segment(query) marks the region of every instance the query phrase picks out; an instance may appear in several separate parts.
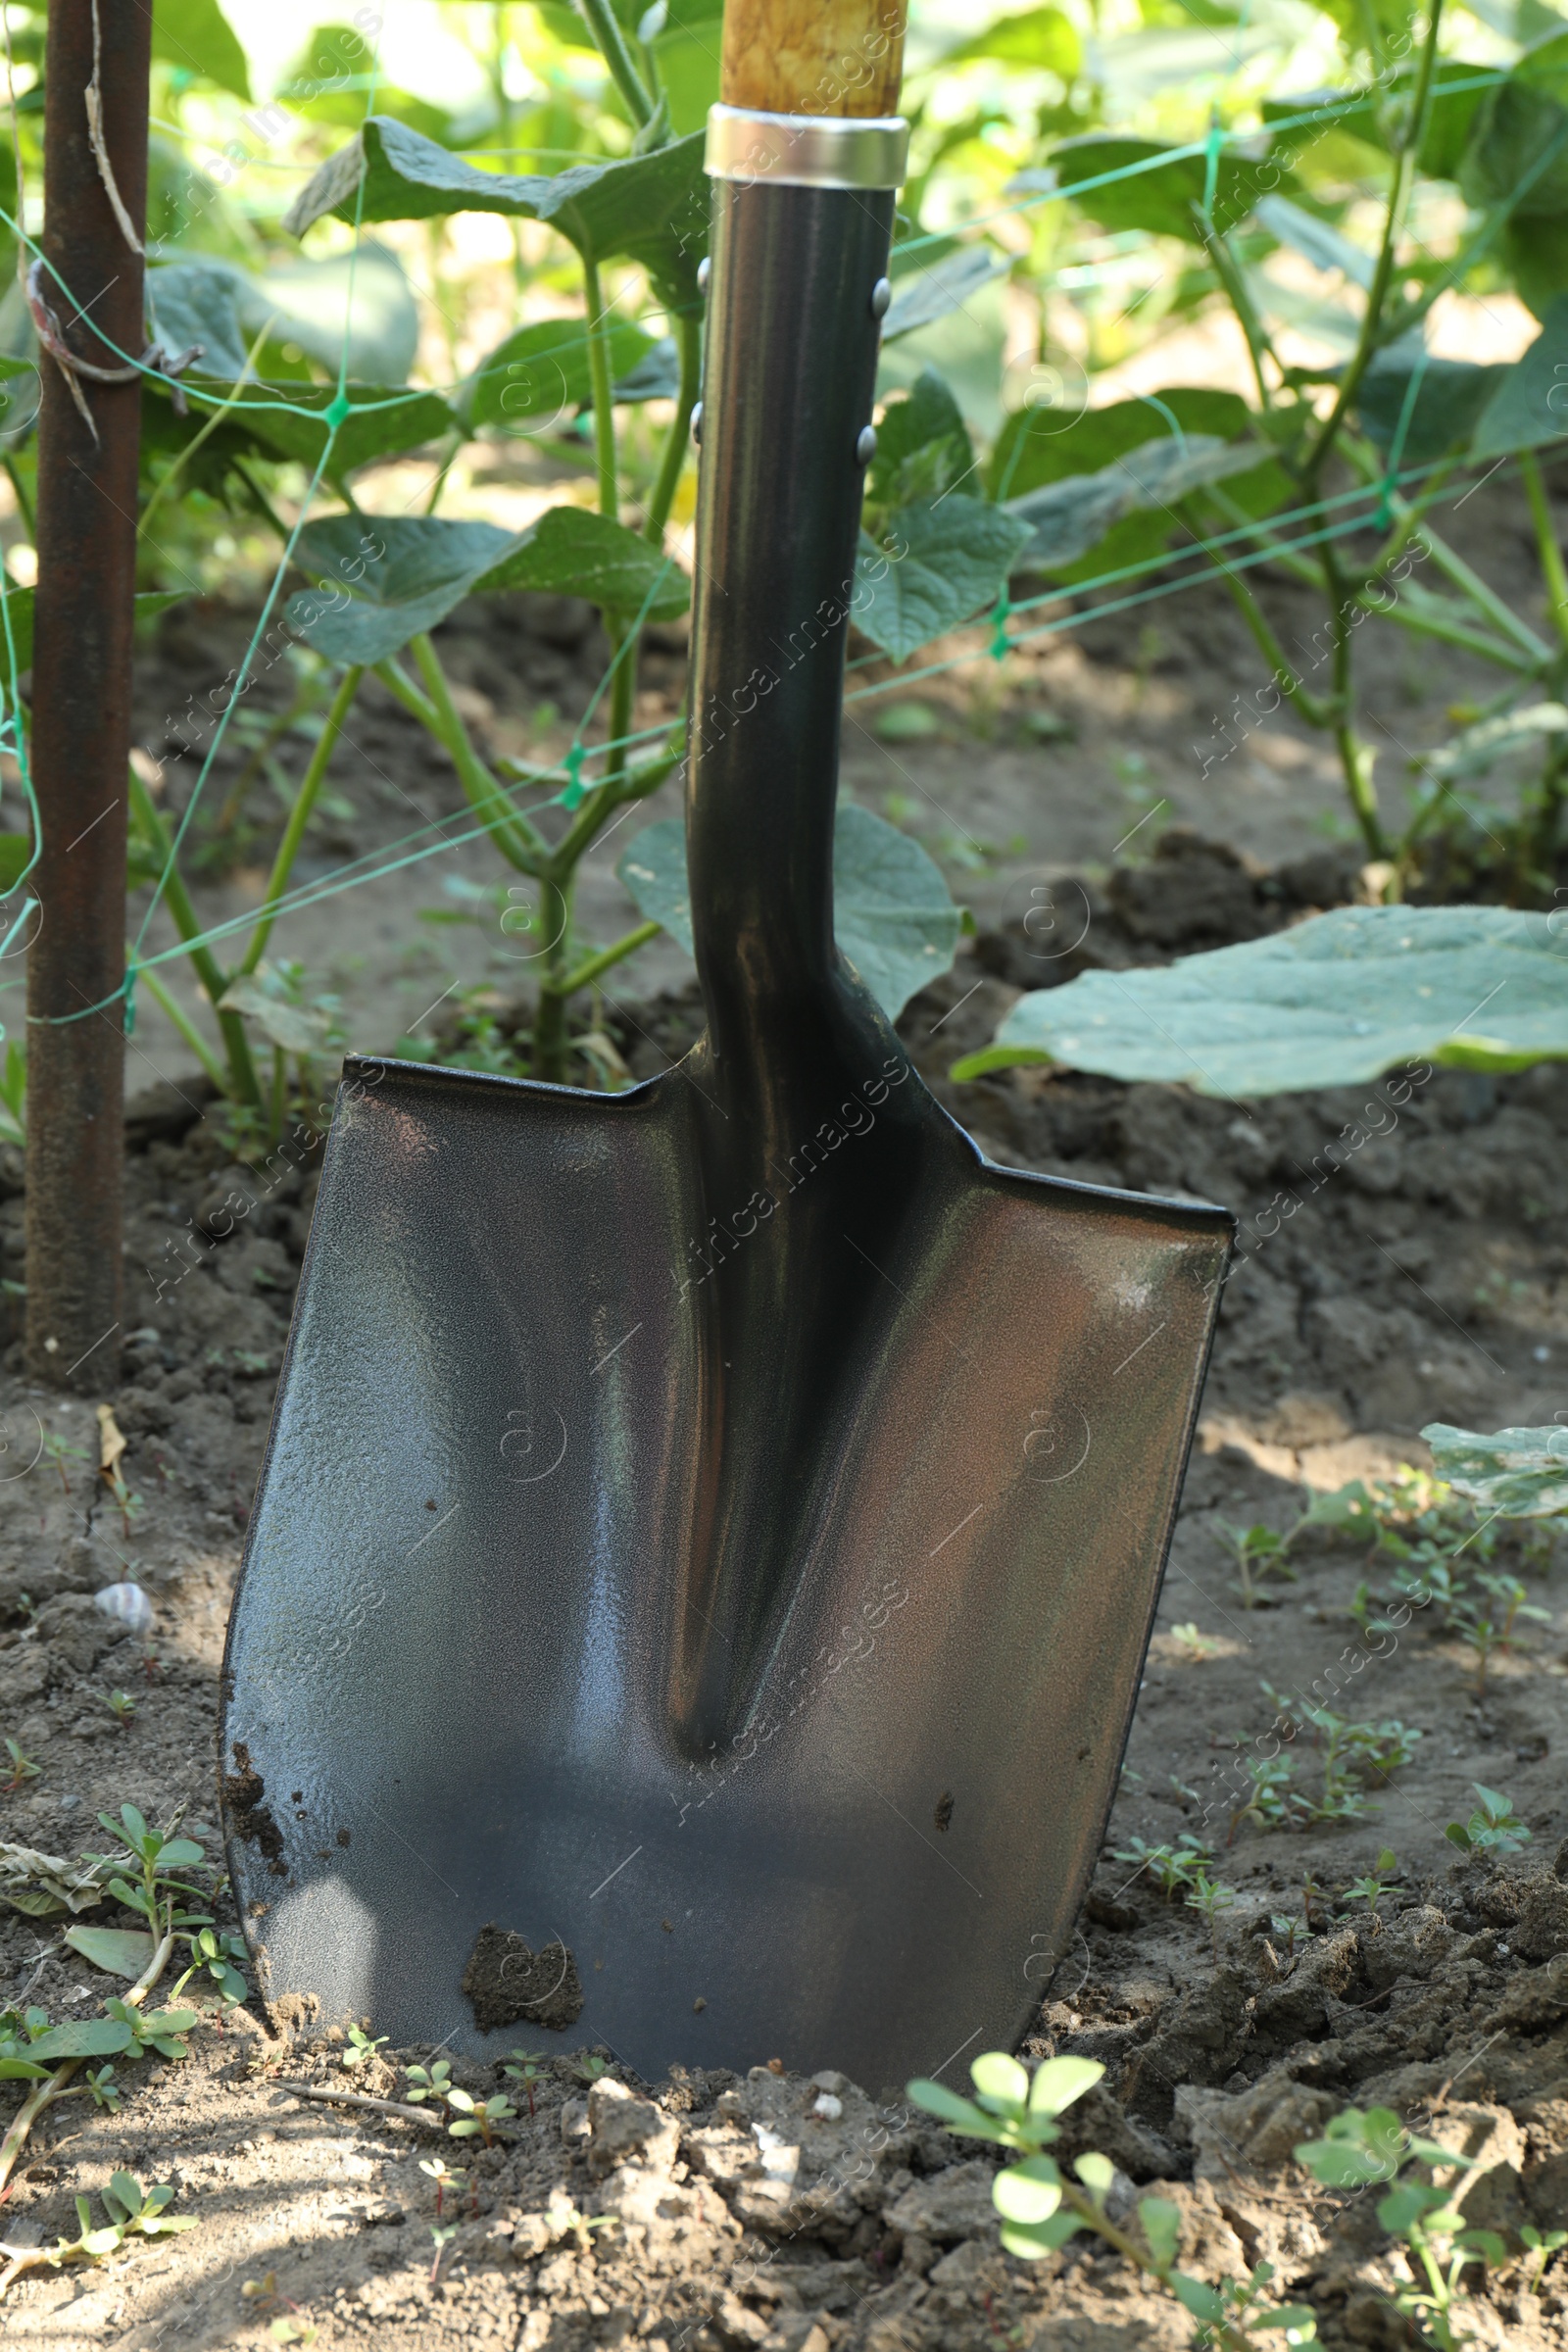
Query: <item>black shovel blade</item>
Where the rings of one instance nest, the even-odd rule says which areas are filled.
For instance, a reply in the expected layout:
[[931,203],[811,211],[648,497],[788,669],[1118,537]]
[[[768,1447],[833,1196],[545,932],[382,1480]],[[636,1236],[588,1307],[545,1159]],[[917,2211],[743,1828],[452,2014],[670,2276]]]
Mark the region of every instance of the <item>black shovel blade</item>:
[[[517,2043],[605,2044],[647,2078],[682,2063],[839,2068],[875,2088],[1017,2037],[1067,1944],[1113,1792],[1184,1466],[1229,1240],[1223,1213],[997,1169],[942,1112],[896,1052],[840,1090],[840,1108],[751,1196],[716,1213],[703,1048],[681,1067],[617,1098],[405,1064],[352,1064],[327,1158],[226,1656],[223,1741],[229,1864],[265,1994],[316,1994],[327,2019],[368,2016],[394,2040],[497,2054]],[[830,1337],[792,1369],[763,1310]],[[801,1290],[801,1220],[813,1202],[809,1295],[769,1300],[770,1266]]]

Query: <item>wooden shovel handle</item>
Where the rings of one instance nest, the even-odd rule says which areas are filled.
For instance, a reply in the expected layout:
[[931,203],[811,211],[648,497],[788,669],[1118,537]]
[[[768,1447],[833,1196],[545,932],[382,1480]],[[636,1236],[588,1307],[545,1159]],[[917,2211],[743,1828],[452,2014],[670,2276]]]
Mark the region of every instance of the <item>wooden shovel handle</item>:
[[898,113],[906,0],[726,0],[723,23],[721,96],[725,105],[771,112],[845,118],[888,117]]

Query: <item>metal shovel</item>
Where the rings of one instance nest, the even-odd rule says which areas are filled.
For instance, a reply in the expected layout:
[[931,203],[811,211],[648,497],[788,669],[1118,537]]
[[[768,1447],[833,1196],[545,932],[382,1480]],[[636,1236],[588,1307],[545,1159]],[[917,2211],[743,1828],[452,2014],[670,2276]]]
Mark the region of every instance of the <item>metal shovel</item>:
[[264,1993],[305,1993],[400,2040],[499,2053],[519,2042],[604,2043],[648,2078],[671,2064],[835,2066],[875,2088],[1018,2036],[1066,1945],[1106,1817],[1153,1611],[1230,1240],[1225,1214],[994,1167],[931,1098],[832,936],[831,857],[843,663],[903,124],[715,109],[709,136],[714,206],[699,514],[687,838],[707,1038],[679,1066],[617,1097],[365,1058],[347,1065],[228,1641],[221,1732],[229,1864]]

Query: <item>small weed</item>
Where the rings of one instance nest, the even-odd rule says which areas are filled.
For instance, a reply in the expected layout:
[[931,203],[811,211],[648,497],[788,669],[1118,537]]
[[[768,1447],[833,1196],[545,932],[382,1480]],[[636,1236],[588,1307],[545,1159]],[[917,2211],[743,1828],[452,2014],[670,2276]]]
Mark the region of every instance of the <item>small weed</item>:
[[1324,1887],[1308,1875],[1302,1882],[1303,1916],[1306,1932],[1310,1936],[1315,1932],[1312,1913],[1314,1903],[1320,1900],[1325,1892]]
[[505,2065],[503,2070],[507,2077],[522,2084],[527,2096],[529,2119],[535,2116],[535,2086],[543,2078],[543,2052],[514,2049],[510,2055],[513,2062]]
[[598,2052],[590,2051],[573,2056],[567,2063],[572,2074],[585,2084],[590,2084],[604,2077],[608,2070],[607,2062]]
[[[1324,2140],[1298,2144],[1297,2159],[1325,2186],[1358,2189],[1386,2180],[1391,2186],[1376,2208],[1381,2226],[1409,2251],[1408,2279],[1395,2278],[1390,2291],[1396,2310],[1441,2352],[1459,2352],[1475,2339],[1464,2324],[1467,2301],[1461,2278],[1468,2264],[1500,2265],[1508,2258],[1502,2239],[1492,2231],[1467,2228],[1452,2196],[1459,2173],[1470,2168],[1470,2160],[1411,2133],[1392,2109],[1348,2109],[1329,2122]],[[1433,2179],[1400,2178],[1411,2166],[1455,2177],[1440,2187]]]
[[389,2036],[371,2037],[368,2031],[370,2021],[368,2017],[360,2024],[351,2024],[347,2034],[348,2046],[341,2055],[340,2064],[345,2071],[353,2071],[374,2057],[377,2051],[388,2042]]
[[456,2233],[456,2225],[438,2226],[432,2226],[431,2232],[434,2254],[429,2275],[429,2283],[433,2287],[437,2279],[441,2258],[446,2246]]
[[38,1777],[40,1767],[24,1754],[20,1744],[14,1738],[5,1737],[4,1744],[9,1762],[9,1778],[0,1783],[0,1793],[16,1792],[27,1779]]
[[128,2236],[154,2236],[178,2233],[199,2226],[194,2218],[168,2216],[166,2209],[176,2193],[172,2186],[159,2184],[144,2191],[132,2174],[117,2171],[99,2194],[110,2220],[107,2227],[93,2228],[89,2197],[79,2194],[74,2200],[80,2228],[76,2239],[60,2239],[51,2247],[12,2249],[0,2275],[0,2295],[24,2270],[44,2266],[57,2267],[75,2257],[98,2263],[121,2248]]
[[429,2098],[445,2103],[451,2087],[451,2063],[442,2059],[428,2069],[418,2064],[406,2069],[409,2086],[403,2095],[409,2103],[418,2104]]
[[458,2191],[466,2175],[465,2168],[450,2168],[442,2156],[418,2159],[420,2170],[434,2180],[436,2192],[436,2217],[438,2222],[442,2219],[444,2194],[448,2188]]
[[1289,1565],[1288,1552],[1296,1531],[1284,1536],[1259,1522],[1244,1530],[1222,1519],[1215,1523],[1239,1569],[1237,1591],[1247,1610],[1255,1606],[1260,1584],[1269,1574],[1296,1582],[1296,1571]]
[[1218,1953],[1218,1922],[1221,1915],[1234,1906],[1237,1898],[1234,1889],[1224,1884],[1213,1881],[1204,1873],[1199,1872],[1184,1898],[1185,1906],[1201,1912],[1209,1927],[1212,1946],[1216,1957]]
[[1304,1930],[1302,1924],[1292,1914],[1273,1914],[1270,1923],[1273,1932],[1285,1941],[1287,1958],[1294,1957],[1297,1944],[1308,1931]]
[[978,2097],[971,2101],[932,2081],[911,2082],[906,2094],[913,2104],[938,2117],[955,2132],[1000,2145],[1014,2157],[995,2177],[992,2195],[1002,2222],[1002,2246],[1022,2261],[1042,2260],[1083,2230],[1091,2231],[1174,2297],[1200,2325],[1200,2341],[1221,2352],[1247,2352],[1255,2334],[1268,2329],[1290,2346],[1316,2342],[1314,2315],[1304,2306],[1272,2306],[1263,2299],[1275,2273],[1267,2263],[1258,2264],[1246,2281],[1226,2280],[1218,2290],[1177,2269],[1182,2218],[1180,2208],[1168,2200],[1146,2196],[1137,2207],[1142,2238],[1109,2220],[1107,2203],[1116,2174],[1110,2159],[1097,2152],[1082,2153],[1072,2165],[1077,2180],[1065,2179],[1050,2149],[1061,2134],[1056,2117],[1101,2080],[1106,2070],[1097,2062],[1071,2056],[1048,2060],[1031,2075],[1012,2057],[994,2051],[975,2060],[970,2070]]
[[106,1705],[122,1728],[127,1728],[137,1710],[137,1699],[122,1689],[116,1689],[101,1694]]
[[1538,2293],[1544,2273],[1553,2254],[1568,2244],[1568,2230],[1557,2230],[1543,2232],[1527,2223],[1521,2228],[1520,2237],[1534,2259],[1526,2265],[1525,2292]]
[[1382,1928],[1377,1907],[1387,1889],[1388,1883],[1399,1871],[1396,1858],[1392,1849],[1384,1848],[1372,1871],[1342,1888],[1342,1895],[1365,1902],[1373,1918],[1375,1930]]
[[1217,1638],[1201,1633],[1194,1621],[1172,1627],[1172,1638],[1190,1657],[1197,1661],[1209,1659],[1218,1653],[1220,1643]]
[[1490,1661],[1493,1654],[1516,1647],[1515,1626],[1521,1618],[1549,1624],[1550,1612],[1528,1602],[1526,1586],[1518,1580],[1501,1574],[1482,1572],[1474,1581],[1488,1596],[1485,1602],[1468,1596],[1457,1600],[1451,1614],[1452,1627],[1477,1655],[1476,1697],[1485,1701]]
[[1479,1784],[1472,1784],[1481,1802],[1466,1824],[1451,1822],[1446,1826],[1445,1837],[1462,1851],[1492,1851],[1501,1855],[1518,1851],[1532,1838],[1532,1832],[1515,1813],[1510,1798]]
[[1133,1838],[1127,1847],[1113,1850],[1113,1858],[1150,1872],[1168,1904],[1178,1889],[1191,1886],[1199,1875],[1215,1859],[1210,1849],[1190,1833],[1183,1833],[1174,1845],[1165,1844],[1150,1845],[1140,1838]]
[[1283,1753],[1276,1758],[1250,1758],[1245,1767],[1251,1788],[1232,1812],[1226,1843],[1230,1846],[1241,1824],[1250,1819],[1262,1831],[1290,1825],[1300,1801],[1294,1788],[1294,1762]]
[[450,2134],[454,2139],[479,2135],[487,2149],[495,2144],[495,2125],[515,2117],[515,2110],[504,2093],[496,2093],[481,2103],[461,2087],[453,2087],[446,2092],[447,2109],[459,2118],[448,2126]]
[[54,1465],[61,1479],[63,1490],[69,1494],[71,1491],[65,1465],[68,1458],[86,1460],[91,1458],[88,1449],[71,1443],[60,1433],[44,1429],[41,1439],[42,1455]]

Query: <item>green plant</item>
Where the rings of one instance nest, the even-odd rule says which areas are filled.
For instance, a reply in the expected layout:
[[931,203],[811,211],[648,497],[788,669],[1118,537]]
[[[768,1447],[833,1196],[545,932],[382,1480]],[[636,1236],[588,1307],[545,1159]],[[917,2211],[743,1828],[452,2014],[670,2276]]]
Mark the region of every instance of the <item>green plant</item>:
[[74,2259],[101,2262],[134,2236],[159,2236],[186,2231],[198,2226],[196,2218],[171,2215],[167,2210],[176,2194],[172,2186],[159,2184],[144,2191],[132,2174],[118,2170],[99,2193],[109,2219],[107,2226],[93,2227],[89,2197],[80,2194],[74,2199],[80,2230],[75,2239],[58,2239],[53,2246],[10,2250],[0,2277],[0,2296],[26,2270],[41,2267],[59,2267]]
[[135,1697],[122,1689],[117,1689],[101,1694],[106,1705],[122,1728],[127,1727],[135,1715],[138,1703]]
[[408,2084],[403,2096],[408,2103],[418,2104],[430,2098],[445,2103],[451,2086],[451,2066],[449,2061],[439,2060],[429,2068],[416,2064],[406,2069]]
[[1568,2230],[1555,2230],[1544,2232],[1531,2224],[1524,2224],[1520,2231],[1521,2239],[1533,2258],[1527,2265],[1525,2282],[1526,2292],[1538,2292],[1545,2269],[1553,2254],[1568,2244]]
[[504,2093],[497,2093],[482,2101],[475,2100],[470,2093],[460,2087],[453,2087],[446,2092],[446,2102],[450,2112],[458,2119],[449,2124],[450,2135],[455,2138],[480,2136],[486,2149],[495,2144],[495,2125],[514,2117],[515,2111]]
[[0,1793],[11,1793],[20,1788],[26,1780],[37,1777],[40,1767],[25,1755],[20,1744],[14,1738],[7,1736],[4,1741],[10,1768],[9,1778],[0,1784]]
[[1390,1880],[1398,1873],[1397,1860],[1392,1849],[1383,1848],[1372,1870],[1341,1889],[1342,1895],[1365,1902],[1372,1916],[1375,1928],[1381,1926],[1378,1907]]
[[975,2060],[970,2069],[977,2095],[972,2102],[936,2082],[920,2080],[906,2085],[909,2101],[944,2122],[950,2131],[1005,2148],[1015,2158],[997,2174],[992,2189],[1005,2250],[1023,2261],[1042,2259],[1087,2229],[1176,2298],[1200,2325],[1200,2340],[1228,2352],[1243,2352],[1253,2334],[1276,2329],[1288,2344],[1315,2343],[1315,2318],[1304,2306],[1272,2306],[1262,2300],[1274,2274],[1270,2265],[1259,2263],[1247,2282],[1230,2281],[1217,2290],[1178,2270],[1181,2209],[1164,2199],[1144,2197],[1137,2206],[1142,2238],[1110,2219],[1107,2207],[1115,2171],[1108,2157],[1091,2151],[1074,2160],[1075,2180],[1065,2177],[1050,2149],[1061,2134],[1057,2117],[1105,2074],[1100,2063],[1070,2056],[1045,2061],[1032,2075],[1005,2053],[991,2052]]
[[343,2069],[353,2071],[374,2057],[379,2049],[387,2044],[388,2036],[371,2037],[368,2031],[369,2022],[368,2018],[363,2025],[351,2024],[347,2032],[347,2046],[341,2055],[340,2064]]
[[1191,1886],[1197,1878],[1214,1859],[1211,1849],[1190,1833],[1181,1833],[1174,1845],[1163,1843],[1152,1845],[1135,1836],[1124,1848],[1113,1849],[1113,1858],[1149,1872],[1160,1889],[1163,1898],[1168,1904],[1179,1889]]
[[1220,1642],[1215,1637],[1201,1633],[1194,1621],[1172,1627],[1172,1638],[1195,1662],[1210,1658],[1218,1653]]
[[1213,1881],[1204,1873],[1199,1872],[1183,1899],[1187,1907],[1200,1911],[1208,1925],[1212,1946],[1217,1958],[1219,1919],[1224,1912],[1234,1907],[1237,1897],[1234,1889],[1222,1883]]
[[1476,1694],[1479,1700],[1485,1700],[1491,1655],[1516,1647],[1515,1627],[1522,1618],[1549,1624],[1551,1612],[1528,1602],[1526,1586],[1518,1580],[1500,1574],[1479,1573],[1474,1582],[1488,1597],[1485,1603],[1469,1596],[1454,1606],[1451,1621],[1463,1640],[1475,1650],[1477,1661]]
[[1238,1574],[1237,1590],[1246,1608],[1254,1607],[1259,1584],[1270,1575],[1296,1582],[1296,1573],[1287,1560],[1292,1538],[1259,1523],[1244,1529],[1218,1518],[1215,1523],[1236,1563]]
[[[1409,2132],[1393,2110],[1351,2108],[1330,2121],[1324,2140],[1298,2144],[1296,2158],[1325,2186],[1356,2189],[1387,2180],[1391,2185],[1376,2207],[1382,2227],[1409,2250],[1414,2275],[1408,2283],[1396,2279],[1392,2292],[1396,2311],[1416,2324],[1439,2352],[1458,2352],[1475,2338],[1465,2326],[1464,2272],[1469,2265],[1497,2266],[1506,2260],[1506,2248],[1495,2232],[1467,2227],[1454,2199],[1459,2178],[1471,2161]],[[1441,2186],[1433,2176],[1451,2176]]]
[[466,2176],[466,2168],[450,2168],[442,2155],[429,2158],[420,2158],[418,2162],[420,2170],[434,2180],[436,2193],[436,2217],[438,2222],[442,2219],[444,2194],[447,2189],[457,2190]]
[[1502,1855],[1518,1851],[1532,1838],[1532,1832],[1515,1813],[1510,1798],[1479,1784],[1472,1784],[1481,1802],[1466,1824],[1451,1821],[1445,1829],[1445,1837],[1464,1852],[1494,1852]]
[[1293,1957],[1298,1940],[1309,1932],[1293,1914],[1272,1914],[1270,1923],[1272,1931],[1283,1938],[1286,1944],[1287,1957]]
[[456,2225],[437,2225],[431,2226],[431,2236],[434,2253],[429,2275],[429,2284],[433,2287],[436,2282],[442,2254],[456,2232]]
[[569,2070],[581,2083],[589,2085],[606,2076],[609,2070],[607,2061],[595,2050],[572,2055],[567,2061]]
[[90,1458],[88,1448],[71,1443],[61,1433],[46,1429],[41,1432],[40,1444],[43,1456],[51,1462],[60,1475],[63,1490],[69,1494],[70,1488],[65,1466],[67,1458],[86,1460]]
[[503,2070],[507,2077],[522,2084],[526,2094],[530,2119],[535,2116],[535,2088],[543,2076],[544,2052],[515,2049],[510,2055],[512,2063],[506,2064]]

